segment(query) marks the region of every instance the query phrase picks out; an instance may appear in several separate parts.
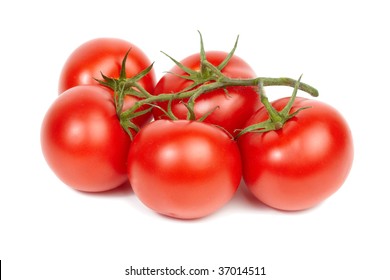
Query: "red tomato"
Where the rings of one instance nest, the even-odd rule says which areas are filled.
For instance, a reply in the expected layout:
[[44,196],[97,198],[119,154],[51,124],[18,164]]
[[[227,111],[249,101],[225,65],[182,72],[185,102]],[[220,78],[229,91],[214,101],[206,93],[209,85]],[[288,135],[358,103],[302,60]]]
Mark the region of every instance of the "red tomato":
[[57,98],[49,109],[44,118],[41,130],[41,143],[44,156],[48,164],[57,176],[65,183],[77,190],[91,192],[98,192],[112,189],[127,181],[127,171],[126,162],[130,141],[129,137],[120,125],[116,112],[111,93],[108,89],[98,86],[76,86],[66,91]]
[[[101,73],[112,78],[118,78],[120,75],[122,61],[127,51],[131,48],[126,61],[126,77],[132,77],[148,67],[151,63],[147,56],[135,45],[121,39],[109,38],[99,38],[87,42],[78,47],[69,57],[64,65],[60,76],[59,85],[59,94],[68,89],[78,85],[96,85],[100,84],[95,79],[102,79]],[[140,85],[144,87],[149,92],[153,92],[155,84],[155,74],[153,69],[148,74],[139,81]],[[136,125],[142,126],[151,120],[152,114],[150,113],[138,117],[133,120]],[[123,109],[125,110],[132,106],[139,98],[132,96],[126,96]],[[145,105],[138,110],[143,110],[147,108]]]
[[[205,122],[218,125],[226,129],[230,134],[234,135],[236,129],[241,129],[249,117],[258,109],[262,106],[258,94],[254,88],[237,86],[237,87],[227,87],[228,94],[222,89],[216,90],[202,95],[196,99],[194,111],[197,119],[214,110],[214,112],[206,118]],[[156,95],[163,93],[178,93],[193,83],[174,74],[183,75],[187,74],[177,66],[175,66],[165,75],[160,79],[155,88],[154,93]],[[237,56],[233,56],[221,72],[228,77],[233,78],[253,78],[257,76],[249,65],[243,60]],[[226,57],[228,53],[216,51],[210,51],[205,53],[207,60],[215,66],[218,66]],[[194,54],[181,61],[183,65],[193,70],[199,71],[200,67],[200,54]],[[180,119],[186,119],[188,110],[182,102],[175,100],[172,104],[172,112]],[[153,113],[155,119],[166,118],[162,111],[154,108]],[[167,102],[157,104],[167,111]]]
[[[272,207],[283,210],[301,210],[313,207],[327,198],[339,189],[347,177],[353,161],[353,143],[350,130],[346,122],[339,112],[330,106],[319,101],[297,98],[290,112],[295,112],[299,107],[312,106],[300,112],[294,117],[285,123],[281,129],[262,133],[247,133],[240,137],[238,141],[243,161],[243,178],[250,191],[262,202]],[[261,109],[248,121],[247,125],[258,123],[267,119],[268,115],[266,109]],[[273,102],[272,105],[279,111],[285,106],[290,98],[284,98]]]
[[241,180],[241,166],[239,150],[236,143],[223,131],[209,124],[182,120],[177,121],[159,120],[146,125],[135,137],[130,148],[128,160],[128,171],[130,182],[135,193],[144,204],[158,213],[177,218],[186,219],[200,218],[210,214],[222,207],[232,198]]

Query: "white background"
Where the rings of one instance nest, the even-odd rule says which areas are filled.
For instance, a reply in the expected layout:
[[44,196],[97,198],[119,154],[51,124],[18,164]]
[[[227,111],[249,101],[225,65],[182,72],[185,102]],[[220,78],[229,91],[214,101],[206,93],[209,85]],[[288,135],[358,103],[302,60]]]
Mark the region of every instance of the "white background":
[[[267,276],[251,276],[246,279],[390,279],[388,267],[390,246],[388,225],[390,209],[389,196],[389,104],[390,44],[388,39],[390,22],[386,1],[246,1],[63,1],[2,1],[0,5],[0,75],[1,79],[0,142],[0,258],[2,262],[2,276],[6,279],[172,279],[161,277],[125,277],[125,269],[131,266],[139,268],[146,266],[157,268],[171,267],[206,268],[218,270],[218,266],[264,266]],[[59,73],[66,58],[80,44],[97,37],[118,37],[136,44],[154,61],[158,79],[173,65],[160,50],[180,59],[199,50],[198,29],[203,33],[206,49],[230,50],[238,33],[240,38],[237,54],[249,62],[260,76],[288,76],[296,79],[303,72],[303,80],[319,89],[320,99],[339,109],[350,124],[354,136],[355,156],[353,168],[346,182],[336,194],[314,209],[296,213],[286,213],[270,209],[258,203],[241,188],[228,205],[213,215],[196,221],[180,221],[163,217],[152,212],[141,204],[128,187],[104,194],[84,194],[74,191],[59,181],[44,162],[40,147],[40,125],[46,110],[56,98]],[[291,93],[291,88],[268,89],[270,98]],[[233,279],[215,274],[202,279]]]

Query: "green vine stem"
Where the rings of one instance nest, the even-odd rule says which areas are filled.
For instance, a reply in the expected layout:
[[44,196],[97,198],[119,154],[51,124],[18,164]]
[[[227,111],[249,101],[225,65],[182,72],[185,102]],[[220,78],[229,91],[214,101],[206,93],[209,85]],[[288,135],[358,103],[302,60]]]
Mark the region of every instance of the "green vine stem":
[[[137,111],[144,105],[160,108],[158,102],[168,102],[170,103],[174,100],[188,100],[185,104],[189,112],[188,117],[193,120],[194,114],[194,107],[196,99],[203,94],[219,89],[227,90],[228,87],[239,86],[257,87],[259,90],[260,99],[270,114],[271,120],[273,112],[275,117],[279,113],[274,111],[268,100],[263,92],[263,87],[270,86],[286,86],[294,88],[294,96],[298,89],[308,93],[314,97],[318,97],[318,92],[314,87],[291,78],[282,77],[278,78],[264,77],[259,77],[248,79],[243,79],[229,78],[222,73],[223,67],[227,65],[237,46],[238,36],[233,48],[229,53],[224,61],[220,65],[216,66],[207,61],[201,34],[199,32],[201,44],[200,57],[201,71],[196,71],[188,68],[173,58],[167,55],[177,66],[183,70],[186,74],[179,77],[193,81],[192,85],[180,92],[174,93],[164,93],[157,95],[153,95],[145,90],[138,82],[151,71],[153,64],[133,77],[126,79],[125,67],[125,63],[128,53],[127,52],[122,62],[122,70],[118,79],[107,77],[102,73],[103,80],[96,80],[102,84],[109,87],[114,90],[114,95],[116,110],[122,126],[132,139],[131,129],[138,131],[139,129],[131,120],[138,116],[149,112],[150,110]],[[124,95],[132,95],[141,99],[126,111],[122,111]],[[168,116],[173,115],[172,112],[167,112]],[[240,134],[244,133],[242,130]]]
[[[221,72],[222,77],[215,81],[210,83],[204,84],[195,89],[187,91],[175,93],[165,93],[153,96],[152,95],[135,103],[133,107],[130,108],[126,111],[121,113],[121,118],[128,118],[138,109],[143,105],[157,102],[161,102],[180,99],[181,100],[189,98],[195,96],[197,97],[205,93],[219,89],[228,87],[233,86],[258,86],[260,83],[263,86],[286,86],[293,87],[297,84],[297,80],[289,78],[273,78],[259,77],[251,79],[237,79],[229,78],[225,76]],[[310,85],[303,83],[299,83],[299,89],[308,93],[314,97],[318,97],[318,91]],[[127,85],[128,88],[136,85],[129,78]]]

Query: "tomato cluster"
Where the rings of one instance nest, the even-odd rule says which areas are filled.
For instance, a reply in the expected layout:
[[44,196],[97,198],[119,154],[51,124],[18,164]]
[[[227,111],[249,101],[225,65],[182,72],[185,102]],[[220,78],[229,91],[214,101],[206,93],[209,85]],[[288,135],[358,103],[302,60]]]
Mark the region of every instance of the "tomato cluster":
[[[207,216],[224,206],[234,195],[242,179],[249,190],[262,202],[274,208],[285,210],[300,210],[313,207],[337,191],[347,177],[353,161],[353,146],[351,133],[347,123],[339,112],[331,106],[315,100],[295,97],[298,88],[309,92],[309,86],[287,78],[276,79],[258,78],[250,65],[232,52],[204,51],[203,41],[200,53],[191,55],[179,62],[172,58],[176,65],[157,82],[150,60],[137,46],[126,41],[110,38],[101,38],[84,43],[71,54],[63,67],[59,83],[59,95],[48,110],[43,120],[41,131],[42,151],[49,166],[62,181],[76,190],[88,192],[101,192],[116,188],[129,180],[135,194],[146,206],[161,214],[182,219],[192,219]],[[270,103],[263,92],[263,86],[279,84],[295,87],[293,97],[280,99]]]

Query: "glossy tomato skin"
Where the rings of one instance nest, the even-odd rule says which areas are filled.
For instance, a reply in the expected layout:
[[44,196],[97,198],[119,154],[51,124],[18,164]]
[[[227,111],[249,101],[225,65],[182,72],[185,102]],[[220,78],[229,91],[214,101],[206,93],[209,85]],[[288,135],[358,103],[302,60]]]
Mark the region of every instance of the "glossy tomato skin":
[[209,124],[184,120],[175,121],[165,120],[158,120],[147,125],[137,134],[131,145],[128,160],[128,174],[133,190],[140,200],[148,207],[161,214],[181,219],[192,219],[204,217],[218,210],[232,198],[241,180],[241,164],[239,151],[236,143],[223,131]]
[[[132,77],[139,73],[143,70],[150,66],[151,62],[144,52],[135,45],[127,41],[115,38],[98,38],[86,42],[73,51],[66,61],[61,72],[59,82],[59,95],[66,90],[78,85],[96,85],[100,84],[94,79],[102,79],[101,73],[112,78],[118,78],[120,75],[122,61],[127,51],[130,50],[126,62],[126,77]],[[144,87],[149,92],[153,92],[156,80],[153,68],[148,74],[139,81],[140,85]],[[150,113],[138,117],[134,119],[137,125],[142,126],[151,120],[152,114]],[[123,109],[125,110],[132,106],[139,98],[132,96],[126,96]],[[144,105],[140,110],[147,109]]]
[[[252,87],[227,87],[228,94],[222,89],[216,90],[205,94],[196,99],[195,108],[194,108],[196,117],[199,118],[216,109],[213,113],[206,118],[205,122],[215,124],[224,128],[231,134],[234,135],[236,129],[242,128],[249,117],[262,106],[256,89]],[[181,91],[190,85],[192,82],[172,74],[185,75],[185,72],[176,66],[160,79],[155,88],[154,93],[155,95],[163,93],[176,93]],[[239,57],[234,55],[226,66],[223,68],[222,73],[231,78],[255,78],[256,74],[253,70],[244,60]],[[217,51],[207,51],[206,56],[207,60],[217,67],[226,57],[228,53]],[[200,68],[200,54],[193,54],[180,62],[185,66],[198,72]],[[186,119],[188,109],[179,101],[172,102],[172,112],[180,119]],[[166,118],[160,109],[154,109],[153,114],[155,119]],[[167,109],[167,103],[158,103],[162,108]]]
[[[132,77],[148,67],[151,63],[149,59],[143,51],[135,45],[127,41],[115,38],[98,38],[86,42],[73,51],[65,63],[62,70],[59,81],[59,94],[68,89],[78,85],[99,85],[95,79],[101,79],[101,73],[109,77],[118,78],[120,74],[122,60],[125,56],[126,52],[130,50],[126,62],[126,73],[127,77]],[[152,92],[155,84],[155,75],[153,70],[140,81],[140,83],[147,91]]]
[[[351,132],[345,120],[337,110],[326,104],[318,101],[301,98],[297,98],[290,112],[296,111],[299,107],[311,106],[311,108],[299,112],[297,116],[287,121],[280,130],[263,133],[246,133],[238,141],[242,157],[243,167],[243,178],[249,190],[262,202],[274,208],[285,210],[302,210],[310,208],[318,204],[330,196],[339,189],[348,176],[353,160],[353,142]],[[268,117],[266,110],[261,109],[248,121],[247,125],[265,121]],[[277,110],[281,110],[290,98],[284,98],[271,103]]]
[[128,151],[130,143],[130,138],[122,128],[117,117],[111,93],[105,88],[98,86],[84,86],[74,87],[66,91],[57,98],[51,106],[44,117],[41,129],[41,144],[43,154],[48,164],[57,176],[65,183],[75,189],[87,192],[97,192],[106,191],[117,187],[127,181],[127,169],[126,164]]

